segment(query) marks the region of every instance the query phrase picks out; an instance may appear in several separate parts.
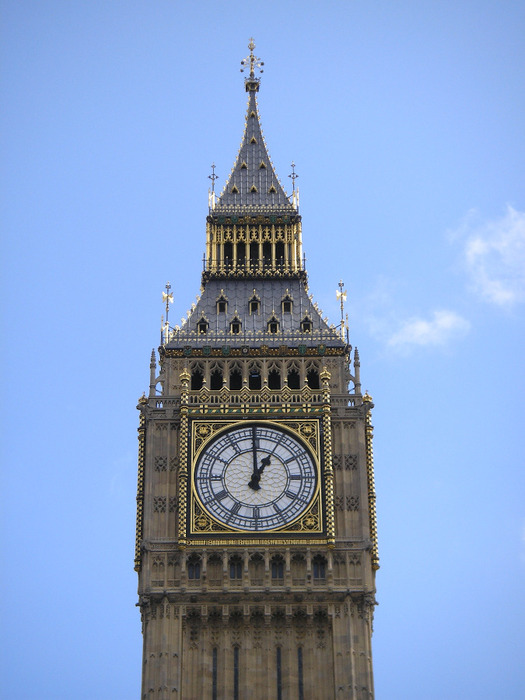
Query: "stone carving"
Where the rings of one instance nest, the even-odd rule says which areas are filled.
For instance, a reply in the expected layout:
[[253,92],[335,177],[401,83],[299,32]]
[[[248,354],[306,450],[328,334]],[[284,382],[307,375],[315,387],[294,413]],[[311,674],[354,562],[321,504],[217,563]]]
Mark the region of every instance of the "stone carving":
[[359,498],[358,494],[353,496],[347,496],[346,499],[347,510],[352,511],[358,511],[359,509]]
[[163,456],[156,456],[154,461],[155,467],[155,471],[166,471],[167,469],[167,457]]
[[345,455],[344,460],[344,464],[345,470],[353,470],[357,469],[357,455]]
[[154,512],[161,513],[165,513],[166,511],[166,497],[154,497],[153,500],[153,508]]

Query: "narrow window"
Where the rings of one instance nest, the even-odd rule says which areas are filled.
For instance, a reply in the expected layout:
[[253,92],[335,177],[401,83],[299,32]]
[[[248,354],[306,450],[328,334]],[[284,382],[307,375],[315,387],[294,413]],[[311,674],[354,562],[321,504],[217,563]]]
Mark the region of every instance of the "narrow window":
[[198,323],[198,333],[201,334],[205,334],[207,333],[208,325],[207,321],[205,319],[201,319]]
[[284,300],[282,303],[282,307],[283,313],[291,313],[292,309],[292,304],[291,300]]
[[258,300],[256,299],[251,299],[249,303],[249,309],[250,315],[255,315],[259,314],[259,309],[260,305]]
[[311,369],[307,374],[307,380],[308,386],[312,389],[319,389],[320,387],[319,373],[315,369]]
[[277,558],[272,561],[272,579],[284,579],[284,563],[282,559]]
[[234,700],[239,700],[239,647],[234,647],[234,686],[233,691]]
[[264,267],[270,267],[272,262],[271,257],[271,252],[272,248],[271,243],[267,242],[263,242],[263,263]]
[[304,695],[303,674],[303,651],[302,647],[298,647],[298,700],[304,700]]
[[226,300],[220,299],[217,303],[217,312],[220,313],[225,313],[227,310],[227,304]]
[[212,700],[218,700],[218,674],[217,669],[218,665],[217,660],[218,662],[218,651],[215,646],[213,649],[212,674]]
[[250,245],[250,262],[254,265],[258,262],[259,252],[259,244],[256,242],[251,242]]
[[221,370],[219,368],[215,368],[212,372],[210,378],[210,389],[216,391],[222,389],[223,383],[223,378]]
[[200,564],[200,560],[196,557],[191,557],[188,561],[187,571],[189,580],[195,580],[200,579],[200,573],[201,569]]
[[249,390],[260,390],[262,385],[261,375],[258,368],[251,368],[249,376]]
[[282,700],[282,661],[281,648],[277,646],[276,653],[277,687],[277,700]]
[[230,559],[230,579],[242,579],[242,560],[239,556],[235,556]]
[[321,580],[326,579],[326,561],[322,556],[318,556],[313,558],[313,573],[314,579]]
[[300,389],[300,376],[298,371],[293,367],[288,373],[287,380],[289,389]]
[[200,390],[203,386],[204,377],[202,371],[198,368],[193,370],[191,377],[191,390]]
[[281,380],[279,371],[276,369],[272,369],[268,374],[268,388],[272,390],[281,390]]
[[275,255],[276,253],[276,259],[277,263],[282,265],[284,262],[284,243],[279,241],[276,244]]
[[232,243],[229,242],[224,244],[224,261],[226,266],[230,266],[233,256],[233,247]]
[[246,253],[246,249],[245,244],[244,242],[239,242],[237,245],[237,265],[244,265]]
[[239,334],[241,331],[241,325],[240,320],[236,318],[231,322],[230,326],[230,330],[232,334]]
[[242,387],[242,375],[241,371],[238,367],[234,367],[230,373],[230,377],[229,386],[230,390],[239,391]]

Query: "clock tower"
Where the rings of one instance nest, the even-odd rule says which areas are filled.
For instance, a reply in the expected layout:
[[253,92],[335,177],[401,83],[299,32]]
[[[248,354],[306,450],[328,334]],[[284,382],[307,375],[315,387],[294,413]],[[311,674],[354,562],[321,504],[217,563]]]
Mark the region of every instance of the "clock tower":
[[235,164],[220,197],[211,190],[206,227],[206,253],[200,293],[181,326],[169,325],[170,286],[164,294],[166,313],[158,355],[151,355],[149,396],[140,398],[136,549],[135,556],[143,634],[142,699],[225,700],[317,700],[373,698],[371,635],[378,563],[372,445],[371,397],[361,391],[359,354],[350,346],[343,311],[344,292],[340,282],[341,327],[329,326],[309,292],[302,250],[301,219],[293,172],[293,194],[288,197],[276,175],[262,134],[257,103],[260,62],[250,41],[250,55],[242,62],[248,99],[244,133]]

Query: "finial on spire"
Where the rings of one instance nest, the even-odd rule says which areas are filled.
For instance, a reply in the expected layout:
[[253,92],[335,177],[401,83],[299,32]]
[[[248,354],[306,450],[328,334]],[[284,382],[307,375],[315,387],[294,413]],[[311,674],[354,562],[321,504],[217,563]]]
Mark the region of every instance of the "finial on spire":
[[292,173],[288,175],[292,180],[292,191],[295,192],[295,181],[299,176],[295,171],[295,164],[292,160],[291,166],[292,170]]
[[212,169],[212,174],[207,176],[209,177],[207,178],[211,179],[212,183],[212,193],[214,193],[214,189],[215,181],[219,176],[218,177],[215,173],[215,163],[212,163],[211,167]]
[[173,302],[173,293],[170,293],[171,285],[168,280],[165,287],[167,292],[162,292],[162,300],[166,305],[166,326],[168,326],[169,308],[169,304]]
[[341,279],[338,285],[340,289],[336,293],[336,297],[340,300],[341,316],[341,338],[344,342],[345,338],[345,334],[344,305],[347,297],[347,293],[344,289],[344,284]]
[[255,77],[255,71],[256,67],[262,74],[264,72],[262,66],[264,66],[264,62],[260,60],[260,58],[255,56],[253,52],[255,45],[253,38],[250,38],[250,41],[248,45],[250,52],[249,56],[241,60],[241,67],[240,71],[243,72],[247,69],[248,64],[250,69],[249,77],[245,79],[245,83],[246,91],[258,91],[260,82],[260,79]]

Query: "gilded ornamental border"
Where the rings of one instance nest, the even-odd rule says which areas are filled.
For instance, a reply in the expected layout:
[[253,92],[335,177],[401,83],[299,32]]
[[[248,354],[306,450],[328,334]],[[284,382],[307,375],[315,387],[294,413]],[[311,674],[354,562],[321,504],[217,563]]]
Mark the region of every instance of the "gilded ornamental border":
[[[260,544],[305,542],[304,537],[324,539],[325,534],[325,520],[323,502],[324,495],[321,468],[322,457],[321,432],[321,418],[285,418],[270,420],[255,418],[241,420],[237,417],[223,420],[190,418],[190,440],[188,461],[189,469],[189,495],[186,544],[204,545],[208,544],[240,545],[241,543]],[[215,519],[201,504],[195,489],[194,478],[194,471],[199,457],[205,447],[218,436],[229,429],[252,423],[284,429],[290,433],[306,447],[313,458],[317,481],[315,493],[309,506],[291,523],[266,531],[267,536],[257,532],[252,535],[247,531],[228,526]],[[293,535],[298,539],[286,539]],[[211,540],[203,539],[212,536]],[[318,543],[319,539],[311,540]]]

